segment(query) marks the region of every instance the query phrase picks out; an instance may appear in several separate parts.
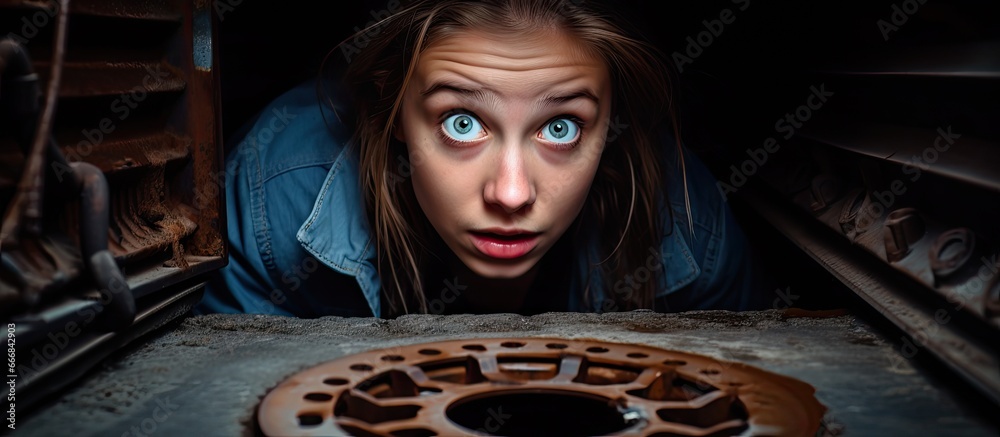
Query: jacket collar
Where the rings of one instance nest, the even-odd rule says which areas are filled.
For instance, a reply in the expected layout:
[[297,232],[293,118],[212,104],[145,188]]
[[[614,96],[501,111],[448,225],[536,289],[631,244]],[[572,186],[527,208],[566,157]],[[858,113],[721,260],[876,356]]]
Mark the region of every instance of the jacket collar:
[[356,278],[374,315],[380,315],[380,282],[374,265],[376,252],[365,214],[364,202],[360,190],[358,164],[347,147],[343,147],[325,179],[310,214],[295,236],[304,248],[322,262],[338,272]]

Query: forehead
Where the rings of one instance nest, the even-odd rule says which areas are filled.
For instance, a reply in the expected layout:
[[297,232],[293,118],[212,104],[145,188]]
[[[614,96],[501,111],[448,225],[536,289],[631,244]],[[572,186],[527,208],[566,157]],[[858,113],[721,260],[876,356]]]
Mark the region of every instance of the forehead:
[[558,89],[583,88],[599,96],[605,94],[611,86],[606,63],[581,41],[564,31],[556,29],[539,29],[518,34],[491,32],[479,30],[462,30],[437,39],[421,53],[415,71],[415,79],[417,87],[426,87],[442,82],[456,82],[460,85],[496,90],[508,98],[534,99]]

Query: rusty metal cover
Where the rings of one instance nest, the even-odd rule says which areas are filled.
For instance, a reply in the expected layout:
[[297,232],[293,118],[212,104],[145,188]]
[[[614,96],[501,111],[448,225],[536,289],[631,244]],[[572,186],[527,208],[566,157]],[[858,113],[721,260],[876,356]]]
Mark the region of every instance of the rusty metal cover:
[[740,363],[722,361],[709,357],[639,345],[547,338],[491,338],[440,342],[377,350],[344,357],[297,373],[273,389],[261,402],[256,417],[264,435],[387,435],[391,436],[478,435],[565,435],[696,436],[749,435],[796,436],[816,434],[826,408],[817,401],[809,384]]

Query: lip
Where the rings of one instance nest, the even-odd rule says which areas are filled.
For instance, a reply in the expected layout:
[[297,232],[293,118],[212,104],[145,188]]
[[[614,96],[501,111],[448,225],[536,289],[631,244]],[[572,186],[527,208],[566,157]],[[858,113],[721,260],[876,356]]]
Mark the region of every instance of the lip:
[[501,259],[514,259],[525,255],[537,246],[540,233],[517,229],[490,228],[480,230],[470,231],[473,244],[482,254],[492,258]]

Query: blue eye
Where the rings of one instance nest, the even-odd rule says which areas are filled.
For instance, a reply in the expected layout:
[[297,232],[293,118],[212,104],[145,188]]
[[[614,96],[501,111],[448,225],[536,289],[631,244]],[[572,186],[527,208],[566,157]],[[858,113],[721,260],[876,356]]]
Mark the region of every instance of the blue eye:
[[452,115],[445,119],[442,126],[446,134],[456,140],[461,141],[471,141],[482,137],[483,129],[481,123],[474,117],[468,114],[461,113]]
[[554,143],[565,144],[570,143],[577,139],[580,130],[577,123],[567,118],[557,118],[544,125],[540,133],[541,138]]

